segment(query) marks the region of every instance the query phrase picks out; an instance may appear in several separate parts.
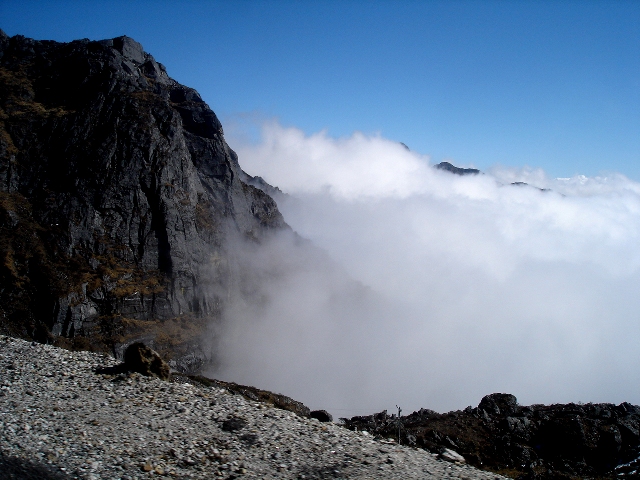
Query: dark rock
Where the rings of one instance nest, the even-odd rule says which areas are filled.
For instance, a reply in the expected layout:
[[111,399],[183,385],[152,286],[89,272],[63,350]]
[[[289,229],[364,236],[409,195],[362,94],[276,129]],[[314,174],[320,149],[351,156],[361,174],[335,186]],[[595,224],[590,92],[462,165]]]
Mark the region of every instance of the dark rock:
[[514,413],[517,407],[517,401],[516,397],[510,394],[495,393],[483,397],[478,406],[478,410],[483,410],[493,415],[497,415],[501,414],[508,415]]
[[463,168],[457,167],[448,162],[442,162],[433,166],[438,169],[443,170],[459,175],[468,175],[470,174],[475,175],[480,173],[480,170],[476,169],[468,168]]
[[[43,462],[36,459],[27,459],[16,457],[6,455],[4,452],[0,452],[0,470],[3,480],[71,480],[71,476]],[[4,33],[0,29],[0,34]]]
[[245,434],[240,437],[240,438],[243,442],[250,446],[256,445],[256,444],[260,443],[260,437],[256,434]]
[[[443,414],[423,409],[399,419],[403,438],[415,437],[415,445],[440,455],[444,449],[454,450],[476,466],[524,479],[587,478],[613,478],[617,475],[632,475],[640,457],[640,408],[626,403],[617,406],[609,404],[580,404],[519,406],[513,395],[499,393],[485,396],[477,407]],[[383,413],[342,419],[347,428],[367,431],[378,437],[397,438],[399,422]]]
[[223,422],[222,426],[222,430],[230,432],[234,432],[243,429],[247,424],[246,420],[236,417],[231,417]]
[[2,32],[0,42],[0,216],[0,333],[81,349],[105,350],[121,356],[124,345],[143,340],[181,371],[196,372],[213,359],[213,350],[199,342],[204,330],[221,319],[229,294],[241,273],[229,246],[231,240],[258,243],[273,231],[288,229],[273,199],[264,191],[276,191],[263,181],[254,180],[241,170],[236,154],[227,146],[220,121],[196,91],[169,78],[164,67],[128,36],[99,41],[82,40],[66,43],[33,40],[20,36],[8,37]]
[[153,350],[142,343],[136,342],[131,345],[125,350],[124,357],[124,366],[130,371],[137,372],[147,376],[157,377],[163,380],[168,380],[170,377],[170,369],[168,364],[162,360],[158,353]]
[[331,414],[325,410],[315,410],[310,412],[309,416],[318,420],[321,422],[332,422],[333,418]]
[[513,182],[509,185],[518,186],[520,186],[536,188],[538,190],[542,192],[550,192],[551,190],[549,189],[536,187],[532,187],[532,186],[525,182],[517,181],[519,182]]

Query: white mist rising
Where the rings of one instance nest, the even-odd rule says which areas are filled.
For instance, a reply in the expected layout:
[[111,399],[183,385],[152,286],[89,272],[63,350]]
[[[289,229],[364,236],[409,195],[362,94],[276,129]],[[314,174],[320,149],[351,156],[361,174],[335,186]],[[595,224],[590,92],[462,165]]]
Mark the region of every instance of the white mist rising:
[[[640,403],[640,294],[640,185],[619,175],[596,178],[549,179],[542,171],[495,169],[485,175],[463,177],[433,169],[427,159],[383,138],[359,134],[336,140],[323,133],[307,136],[298,130],[267,123],[260,143],[234,145],[244,169],[291,194],[278,200],[282,214],[295,231],[313,243],[301,242],[289,234],[276,236],[260,249],[237,245],[252,273],[248,297],[239,295],[229,311],[220,353],[224,365],[214,375],[287,394],[314,408],[325,408],[339,416],[369,413],[400,404],[405,412],[423,407],[444,411],[477,404],[483,395],[495,392],[514,393],[522,404],[579,401]],[[520,180],[533,186],[509,185]]]

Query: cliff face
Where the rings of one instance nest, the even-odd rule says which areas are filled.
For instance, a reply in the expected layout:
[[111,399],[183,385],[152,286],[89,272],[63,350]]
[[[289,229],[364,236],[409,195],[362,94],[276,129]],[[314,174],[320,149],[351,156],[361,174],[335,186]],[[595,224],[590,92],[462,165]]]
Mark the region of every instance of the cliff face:
[[142,338],[173,360],[182,370],[195,370],[206,355],[198,347],[198,337],[209,323],[219,319],[232,281],[233,261],[224,244],[227,237],[237,235],[259,241],[269,230],[288,228],[271,197],[249,184],[254,181],[241,170],[237,157],[225,142],[220,122],[195,90],[179,84],[137,42],[127,37],[98,41],[83,40],[66,43],[33,40],[18,36],[10,38],[0,31],[0,288],[0,330],[4,333],[83,348],[122,350],[122,346]]

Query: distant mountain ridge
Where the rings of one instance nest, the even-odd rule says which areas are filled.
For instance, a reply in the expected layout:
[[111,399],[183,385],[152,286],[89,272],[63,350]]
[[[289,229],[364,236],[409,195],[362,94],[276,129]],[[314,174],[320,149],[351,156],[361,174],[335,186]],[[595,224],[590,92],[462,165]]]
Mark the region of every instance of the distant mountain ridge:
[[459,175],[472,175],[481,174],[480,170],[472,168],[463,168],[457,167],[448,162],[441,162],[433,166],[438,169],[443,170]]
[[233,261],[225,247],[225,239],[233,235],[257,242],[270,231],[288,229],[273,199],[263,191],[274,187],[243,172],[233,151],[227,145],[220,122],[196,91],[169,78],[165,69],[134,40],[126,36],[100,41],[81,40],[65,43],[32,40],[18,35],[10,38],[0,30],[0,270],[0,332],[75,347],[120,352],[124,345],[141,339],[172,360],[174,368],[195,372],[208,356],[198,341],[207,324],[220,318],[234,275]]

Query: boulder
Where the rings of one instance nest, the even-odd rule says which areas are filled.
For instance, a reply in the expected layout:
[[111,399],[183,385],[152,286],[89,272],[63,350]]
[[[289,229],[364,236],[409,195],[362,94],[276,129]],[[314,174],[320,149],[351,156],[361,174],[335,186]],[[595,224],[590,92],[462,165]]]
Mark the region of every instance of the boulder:
[[331,414],[325,410],[315,410],[310,412],[309,416],[318,420],[321,422],[332,422],[333,418]]
[[441,451],[438,457],[442,460],[448,461],[454,463],[465,463],[464,457],[453,450],[445,448]]
[[222,427],[222,431],[234,432],[243,429],[247,424],[246,420],[238,417],[231,417],[223,422]]
[[127,370],[137,372],[147,376],[157,377],[163,380],[168,380],[170,377],[170,368],[166,362],[152,349],[140,342],[136,342],[131,345],[125,350],[124,357],[124,364]]
[[506,415],[513,413],[517,407],[517,400],[514,395],[502,393],[495,393],[484,396],[478,406],[478,410],[484,410],[490,414],[497,415],[501,414]]

